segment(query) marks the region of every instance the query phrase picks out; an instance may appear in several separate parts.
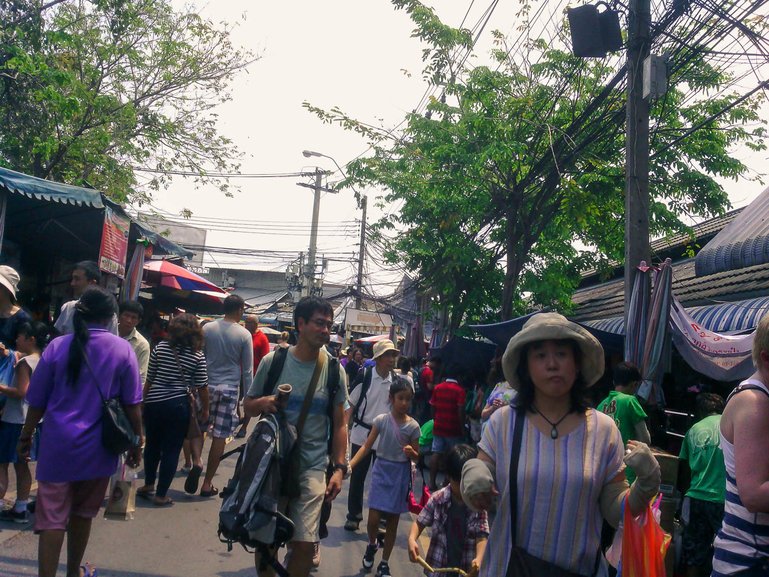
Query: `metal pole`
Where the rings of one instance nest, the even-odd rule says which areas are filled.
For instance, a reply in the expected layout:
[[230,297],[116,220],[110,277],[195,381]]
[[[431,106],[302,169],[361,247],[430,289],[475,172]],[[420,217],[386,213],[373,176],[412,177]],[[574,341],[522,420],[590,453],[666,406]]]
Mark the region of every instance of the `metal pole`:
[[307,281],[306,285],[307,295],[311,293],[315,276],[315,263],[317,247],[317,240],[320,200],[320,196],[322,185],[322,177],[323,173],[320,168],[316,168],[315,175],[315,179],[313,203],[313,210],[309,251],[307,267],[305,273]]
[[357,276],[357,286],[356,309],[361,309],[362,304],[363,282],[364,249],[365,244],[366,224],[367,196],[362,196],[362,215],[360,239]]
[[650,263],[649,229],[649,102],[643,98],[643,61],[649,54],[650,16],[650,0],[629,0],[629,17],[627,65],[628,73],[626,119],[626,177],[625,200],[625,247],[624,304],[626,327],[628,311],[636,268],[643,259]]

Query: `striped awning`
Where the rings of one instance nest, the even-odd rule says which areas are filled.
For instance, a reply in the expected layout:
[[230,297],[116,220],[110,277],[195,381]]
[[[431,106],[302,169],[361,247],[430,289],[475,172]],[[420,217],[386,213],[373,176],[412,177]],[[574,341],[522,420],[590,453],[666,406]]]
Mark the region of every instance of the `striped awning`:
[[[756,327],[761,318],[769,312],[769,296],[746,300],[686,308],[693,319],[705,328],[713,332],[724,333],[732,333],[752,330]],[[619,316],[604,319],[585,321],[579,321],[583,324],[607,332],[618,334],[624,334],[624,318]]]
[[699,251],[695,258],[695,270],[698,277],[710,275],[719,272],[739,269],[769,262],[769,186],[746,208]]

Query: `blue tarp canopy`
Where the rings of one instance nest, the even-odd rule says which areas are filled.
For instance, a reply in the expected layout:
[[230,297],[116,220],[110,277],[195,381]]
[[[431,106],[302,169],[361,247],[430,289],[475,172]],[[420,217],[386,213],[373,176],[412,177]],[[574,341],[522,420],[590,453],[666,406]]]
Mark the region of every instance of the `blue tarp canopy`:
[[454,337],[441,347],[431,349],[431,357],[441,357],[444,368],[457,367],[481,380],[485,379],[496,350],[496,345],[460,337]]

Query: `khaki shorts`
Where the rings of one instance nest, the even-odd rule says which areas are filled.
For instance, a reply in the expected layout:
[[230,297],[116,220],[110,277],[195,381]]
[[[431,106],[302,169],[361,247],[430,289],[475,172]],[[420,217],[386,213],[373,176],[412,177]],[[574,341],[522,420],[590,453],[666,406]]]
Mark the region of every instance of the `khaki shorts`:
[[292,541],[313,543],[319,541],[319,530],[320,516],[326,488],[326,478],[324,470],[305,470],[299,475],[300,497],[293,499],[281,504],[281,510],[287,511],[286,515],[294,522],[294,533]]

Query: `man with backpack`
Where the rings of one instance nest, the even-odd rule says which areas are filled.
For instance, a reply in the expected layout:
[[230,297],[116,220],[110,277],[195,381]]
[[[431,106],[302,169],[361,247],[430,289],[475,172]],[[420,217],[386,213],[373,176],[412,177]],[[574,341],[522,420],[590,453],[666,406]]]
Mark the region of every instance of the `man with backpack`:
[[[316,297],[305,297],[299,301],[294,312],[294,323],[298,333],[298,340],[295,346],[271,353],[262,360],[244,402],[245,412],[250,416],[277,412],[281,407],[274,393],[280,384],[290,384],[292,389],[284,408],[286,420],[297,429],[298,466],[290,468],[297,474],[295,479],[280,479],[284,488],[298,488],[297,494],[284,497],[280,505],[294,524],[294,534],[289,546],[291,552],[287,570],[292,577],[306,577],[311,571],[315,544],[319,541],[319,526],[321,510],[324,500],[331,501],[338,495],[347,469],[346,458],[347,432],[345,422],[344,407],[347,397],[345,374],[338,362],[325,352],[333,322],[333,309],[327,301]],[[325,474],[331,458],[333,471],[327,483]],[[255,555],[256,567],[260,571],[261,555],[258,550]],[[273,575],[273,568],[262,569],[260,575]],[[273,363],[283,363],[278,375],[272,367]],[[332,387],[336,389],[330,398],[329,391]],[[330,371],[337,371],[338,375],[330,375]]]
[[[376,416],[389,412],[388,398],[390,385],[397,376],[394,371],[399,352],[391,340],[385,339],[376,343],[373,348],[374,367],[367,367],[361,371],[351,385],[350,406],[347,410],[347,418],[352,427],[350,435],[351,454],[355,455],[365,441],[372,427],[372,422]],[[369,467],[376,456],[376,444],[372,450],[351,473],[348,497],[348,512],[344,528],[349,531],[357,531],[362,520],[364,484]]]

